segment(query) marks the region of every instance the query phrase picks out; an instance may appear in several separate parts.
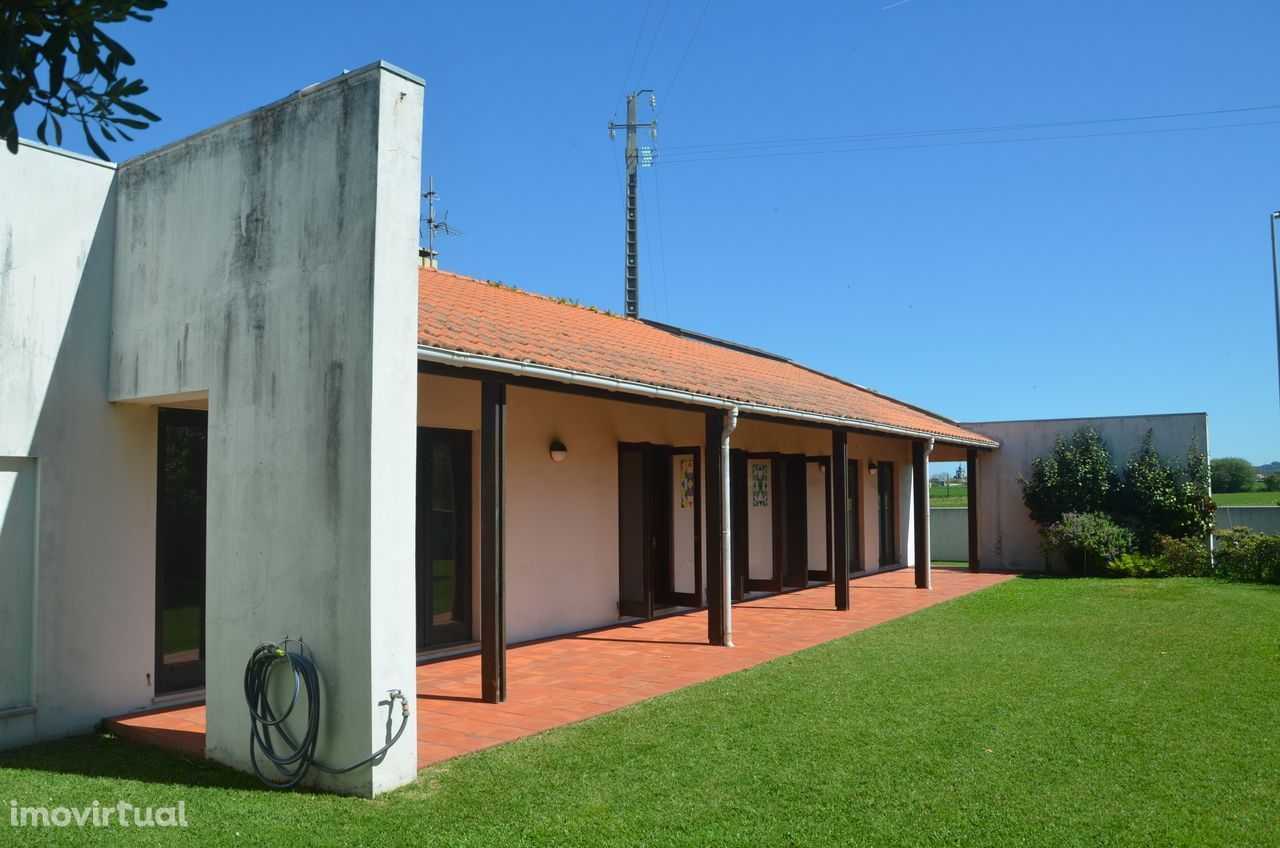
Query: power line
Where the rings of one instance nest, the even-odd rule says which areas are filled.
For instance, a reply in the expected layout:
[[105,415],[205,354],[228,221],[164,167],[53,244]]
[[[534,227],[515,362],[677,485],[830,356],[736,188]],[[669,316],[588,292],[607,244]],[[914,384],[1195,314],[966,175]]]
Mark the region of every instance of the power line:
[[637,80],[637,85],[643,85],[644,74],[651,56],[658,40],[670,4],[670,0],[665,0],[663,8],[656,28],[644,61],[642,64]]
[[1108,133],[1091,133],[964,141],[940,142],[935,143],[844,148],[821,150],[805,150],[765,153],[745,153],[741,155],[724,155],[735,151],[730,151],[717,155],[686,154],[686,158],[664,155],[663,164],[681,164],[714,161],[721,161],[815,155],[965,146],[1070,140],[1199,131],[1280,124],[1280,120],[1265,121],[1128,131]]
[[657,114],[659,117],[669,98],[686,60],[704,19],[711,4],[711,0],[706,0],[701,13],[695,25],[674,73],[664,92],[664,101]]
[[656,168],[653,171],[653,178],[659,247],[661,279],[662,279],[664,307],[667,321],[670,322],[671,318],[665,258],[665,244],[663,228],[661,196],[659,174],[660,169]]
[[783,147],[913,138],[943,135],[1014,131],[1092,125],[1214,116],[1274,110],[1280,109],[1279,104],[1193,112],[1033,123],[890,132],[837,136],[820,136],[786,139],[665,146],[666,152],[683,151],[689,154],[732,152],[737,150],[778,148]]
[[615,100],[615,107],[614,116],[616,117],[618,107],[622,102],[627,89],[631,71],[651,8],[652,4],[652,0],[648,0],[642,20],[641,24],[637,31],[636,37],[626,71],[620,87],[619,94]]

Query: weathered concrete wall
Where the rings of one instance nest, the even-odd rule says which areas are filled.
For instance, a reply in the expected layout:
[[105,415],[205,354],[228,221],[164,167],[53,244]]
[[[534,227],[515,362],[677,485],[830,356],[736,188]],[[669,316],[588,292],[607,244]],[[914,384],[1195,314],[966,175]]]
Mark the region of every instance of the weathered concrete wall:
[[0,709],[16,707],[0,716],[0,748],[90,729],[105,715],[151,705],[153,664],[155,419],[151,410],[110,406],[106,401],[116,195],[114,166],[24,142],[19,154],[0,157],[0,436],[0,515]]
[[1131,454],[1139,448],[1148,431],[1152,432],[1157,451],[1173,462],[1183,462],[1193,441],[1203,453],[1208,445],[1207,415],[1200,413],[1183,414],[965,423],[966,428],[998,440],[1002,444],[998,450],[981,454],[978,463],[979,501],[979,557],[983,567],[1021,570],[1045,568],[1045,561],[1040,549],[1041,538],[1024,505],[1018,477],[1030,475],[1032,460],[1049,452],[1055,437],[1068,437],[1080,427],[1095,427],[1109,447],[1117,467],[1121,467]]
[[[120,166],[109,395],[115,400],[145,403],[208,392],[207,676],[208,756],[242,768],[248,765],[248,718],[241,685],[244,664],[258,642],[301,636],[311,648],[325,682],[319,757],[328,764],[354,763],[385,742],[387,710],[376,705],[393,686],[414,694],[414,647],[414,523],[414,430],[417,291],[415,265],[423,87],[421,81],[379,64],[304,90],[278,103]],[[370,795],[414,778],[417,750],[410,735],[379,766],[317,781],[331,788]]]
[[932,559],[937,562],[947,562],[968,561],[968,510],[964,508],[930,508],[930,534]]
[[1246,527],[1264,533],[1272,535],[1280,534],[1280,506],[1219,506],[1214,515],[1216,528],[1227,529],[1235,527]]

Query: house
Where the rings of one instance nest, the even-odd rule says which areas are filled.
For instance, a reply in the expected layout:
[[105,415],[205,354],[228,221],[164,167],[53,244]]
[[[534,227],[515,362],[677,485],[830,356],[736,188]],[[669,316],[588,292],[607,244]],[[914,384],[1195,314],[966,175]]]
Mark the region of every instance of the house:
[[[413,694],[416,663],[439,652],[479,644],[486,700],[504,697],[506,644],[705,604],[710,643],[731,648],[733,598],[834,580],[837,606],[847,607],[851,573],[913,566],[918,588],[929,588],[927,459],[975,462],[998,443],[924,410],[737,343],[589,309],[419,265],[416,257],[423,81],[382,62],[305,89],[279,102],[116,166],[25,142],[17,156],[0,155],[0,641],[0,747],[87,730],[106,715],[198,698],[206,702],[208,756],[247,769],[249,721],[241,682],[246,660],[259,642],[302,638],[322,671],[325,717],[318,748],[329,762],[355,762],[385,742],[387,689]],[[372,795],[411,780],[417,771],[413,745],[393,746],[377,766],[315,779],[335,791]]]

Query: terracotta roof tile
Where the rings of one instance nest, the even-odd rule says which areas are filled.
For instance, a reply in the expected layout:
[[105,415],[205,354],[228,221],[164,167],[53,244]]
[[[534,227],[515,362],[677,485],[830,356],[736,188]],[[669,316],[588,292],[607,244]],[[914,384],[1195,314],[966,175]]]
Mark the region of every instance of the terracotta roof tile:
[[850,419],[852,427],[858,422],[901,428],[922,434],[996,446],[993,440],[966,430],[951,421],[883,395],[775,357],[697,339],[647,323],[435,269],[419,269],[419,345],[486,356],[678,390],[733,401]]

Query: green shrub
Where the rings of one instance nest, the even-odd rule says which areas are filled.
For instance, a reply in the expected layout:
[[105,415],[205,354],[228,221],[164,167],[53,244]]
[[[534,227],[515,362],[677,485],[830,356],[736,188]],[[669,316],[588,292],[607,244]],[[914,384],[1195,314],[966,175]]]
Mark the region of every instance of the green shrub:
[[1266,476],[1263,481],[1265,489],[1270,492],[1280,492],[1280,471],[1276,471]]
[[1125,553],[1108,563],[1105,568],[1105,573],[1111,576],[1122,577],[1160,577],[1167,576],[1167,566],[1164,560],[1157,556],[1150,556],[1139,553]]
[[1145,554],[1154,555],[1159,552],[1159,540],[1161,536],[1204,538],[1211,528],[1214,505],[1209,496],[1209,470],[1204,456],[1193,441],[1183,467],[1178,469],[1164,460],[1155,450],[1152,430],[1147,431],[1141,447],[1126,463],[1111,513],[1115,519],[1134,530],[1139,548]]
[[1254,466],[1249,461],[1238,457],[1226,457],[1213,460],[1211,464],[1213,490],[1225,493],[1251,491],[1254,487],[1257,475]]
[[1268,536],[1248,528],[1234,528],[1217,533],[1214,558],[1215,562],[1214,573],[1224,579],[1251,582],[1280,583],[1280,536]]
[[1210,556],[1204,538],[1161,536],[1156,543],[1159,557],[1163,564],[1163,573],[1159,576],[1203,576],[1211,573],[1211,565]]
[[1101,572],[1107,564],[1133,549],[1134,539],[1132,532],[1118,525],[1103,513],[1065,513],[1060,520],[1043,529],[1043,549],[1046,554],[1059,554],[1070,566],[1078,566],[1084,574]]
[[1024,501],[1034,522],[1044,528],[1057,522],[1068,513],[1104,513],[1111,505],[1120,484],[1108,447],[1094,428],[1080,428],[1068,440],[1057,437],[1048,455],[1033,460],[1031,478],[1019,477]]

